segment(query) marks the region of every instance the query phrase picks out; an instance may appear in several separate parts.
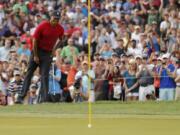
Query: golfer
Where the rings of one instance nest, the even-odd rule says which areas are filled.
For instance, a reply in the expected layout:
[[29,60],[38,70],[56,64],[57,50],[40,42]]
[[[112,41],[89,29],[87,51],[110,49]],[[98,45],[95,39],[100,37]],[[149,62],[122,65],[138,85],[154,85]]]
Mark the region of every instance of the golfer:
[[22,93],[17,97],[16,102],[17,103],[23,103],[23,100],[27,93],[29,89],[29,87],[31,83],[31,79],[35,70],[39,65],[41,78],[40,97],[40,102],[46,102],[47,100],[48,91],[49,85],[48,87],[49,76],[49,72],[52,59],[52,55],[55,50],[57,43],[58,39],[61,40],[63,36],[64,32],[64,31],[63,27],[59,24],[60,14],[60,12],[56,11],[54,11],[51,16],[49,20],[41,22],[37,27],[33,36],[33,50],[30,59],[26,75],[24,81],[22,89]]

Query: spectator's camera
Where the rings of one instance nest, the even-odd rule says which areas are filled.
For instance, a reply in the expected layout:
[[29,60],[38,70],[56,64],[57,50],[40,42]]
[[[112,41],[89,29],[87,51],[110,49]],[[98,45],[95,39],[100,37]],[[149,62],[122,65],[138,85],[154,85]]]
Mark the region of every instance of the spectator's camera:
[[75,81],[74,86],[76,90],[80,89],[81,85],[81,78],[79,78]]
[[82,98],[80,92],[81,82],[81,78],[79,78],[75,81],[74,86],[75,90],[74,88],[75,91],[74,92],[74,102],[82,102]]

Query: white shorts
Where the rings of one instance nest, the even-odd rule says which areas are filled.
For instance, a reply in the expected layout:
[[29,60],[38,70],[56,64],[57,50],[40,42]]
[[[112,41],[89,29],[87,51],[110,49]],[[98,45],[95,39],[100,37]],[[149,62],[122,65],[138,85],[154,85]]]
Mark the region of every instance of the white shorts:
[[139,95],[138,91],[137,93],[133,93],[131,92],[127,94],[127,97],[138,97]]
[[146,95],[149,94],[153,94],[151,93],[155,92],[155,89],[153,85],[149,85],[145,87],[141,86],[139,88],[139,101],[146,101]]

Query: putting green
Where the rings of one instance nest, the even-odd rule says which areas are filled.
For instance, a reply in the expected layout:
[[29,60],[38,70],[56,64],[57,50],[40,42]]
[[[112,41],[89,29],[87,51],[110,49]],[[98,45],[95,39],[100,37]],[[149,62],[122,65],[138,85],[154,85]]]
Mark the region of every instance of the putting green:
[[88,128],[87,125],[87,119],[81,118],[40,118],[36,118],[30,117],[32,118],[22,117],[17,118],[13,117],[0,117],[0,134],[3,135],[74,135],[128,135],[179,135],[180,133],[180,129],[179,127],[180,123],[180,119],[163,119],[148,118],[148,116],[145,118],[98,118],[93,120],[93,123],[92,128]]
[[93,113],[92,128],[88,128],[88,107],[87,103],[77,104],[40,104],[31,106],[29,105],[19,105],[3,107],[0,107],[0,135],[180,135],[180,102],[120,102],[98,102],[92,105]]

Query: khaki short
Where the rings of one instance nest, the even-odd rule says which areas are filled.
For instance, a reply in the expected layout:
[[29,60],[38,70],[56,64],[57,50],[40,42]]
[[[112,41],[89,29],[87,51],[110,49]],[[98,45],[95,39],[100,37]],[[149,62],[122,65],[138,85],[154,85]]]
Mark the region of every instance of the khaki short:
[[177,86],[176,89],[175,100],[180,100],[180,86]]

